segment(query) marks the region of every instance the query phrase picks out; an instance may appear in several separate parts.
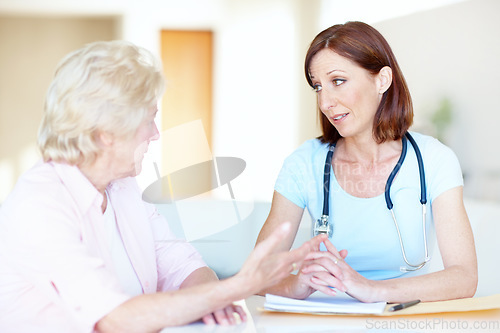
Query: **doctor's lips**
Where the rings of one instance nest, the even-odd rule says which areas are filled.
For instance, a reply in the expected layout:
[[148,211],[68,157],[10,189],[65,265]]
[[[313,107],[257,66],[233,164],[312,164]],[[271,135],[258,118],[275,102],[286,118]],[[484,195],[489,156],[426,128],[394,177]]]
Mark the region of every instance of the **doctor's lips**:
[[334,121],[339,121],[343,119],[349,115],[349,113],[344,113],[340,114],[336,114],[330,117],[328,117]]

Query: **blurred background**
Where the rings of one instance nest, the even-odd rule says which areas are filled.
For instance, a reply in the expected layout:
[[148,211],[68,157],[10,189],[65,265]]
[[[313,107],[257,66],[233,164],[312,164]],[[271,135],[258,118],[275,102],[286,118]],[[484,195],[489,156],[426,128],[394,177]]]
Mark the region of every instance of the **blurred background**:
[[[12,189],[18,176],[39,160],[36,144],[37,129],[41,119],[45,94],[58,61],[70,51],[96,40],[125,39],[147,48],[162,60],[168,83],[157,125],[164,131],[195,122],[201,123],[196,133],[206,140],[205,160],[215,156],[231,156],[243,159],[247,165],[241,176],[245,181],[244,193],[257,201],[270,201],[275,180],[285,157],[306,140],[319,135],[315,96],[304,80],[303,59],[311,39],[320,31],[334,24],[354,20],[364,21],[376,27],[389,41],[404,72],[414,99],[415,119],[413,130],[436,136],[455,151],[461,163],[465,178],[465,196],[475,199],[500,202],[500,151],[494,142],[500,142],[498,92],[500,88],[500,20],[500,0],[427,0],[411,1],[389,0],[167,0],[0,0],[0,204]],[[152,160],[159,164],[162,175],[176,170],[169,169],[163,140],[153,148],[139,180],[143,189],[157,178]],[[174,144],[187,143],[188,137]]]

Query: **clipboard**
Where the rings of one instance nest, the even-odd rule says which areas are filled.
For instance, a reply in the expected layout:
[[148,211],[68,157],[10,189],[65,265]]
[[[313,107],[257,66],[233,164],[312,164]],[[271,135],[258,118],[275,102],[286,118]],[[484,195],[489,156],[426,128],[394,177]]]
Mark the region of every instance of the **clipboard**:
[[[405,309],[397,311],[388,311],[395,304],[386,304],[383,311],[370,313],[366,312],[345,312],[315,311],[314,307],[302,306],[297,306],[293,308],[284,309],[286,307],[271,306],[267,303],[259,310],[266,312],[276,312],[301,314],[322,315],[363,316],[376,316],[385,317],[406,315],[415,315],[441,313],[464,312],[478,311],[500,309],[500,293],[494,295],[481,297],[450,300],[445,301],[423,302]],[[370,304],[368,303],[360,303],[363,304]]]
[[458,312],[465,312],[500,309],[500,294],[495,294],[495,295],[480,297],[476,297],[443,301],[427,302],[422,302],[414,306],[393,312],[387,310],[392,306],[388,305],[384,311],[380,316],[412,315],[423,314]]

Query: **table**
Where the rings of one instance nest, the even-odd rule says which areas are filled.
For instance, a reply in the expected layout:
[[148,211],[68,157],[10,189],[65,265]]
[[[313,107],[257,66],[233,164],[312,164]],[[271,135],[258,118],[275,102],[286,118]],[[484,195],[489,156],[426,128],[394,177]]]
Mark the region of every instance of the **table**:
[[163,329],[161,333],[190,332],[231,333],[252,333],[256,332],[271,333],[348,332],[367,332],[372,331],[395,332],[476,332],[480,333],[493,332],[500,332],[500,309],[480,311],[399,316],[385,317],[365,316],[315,315],[262,312],[258,309],[262,309],[266,298],[260,296],[252,296],[238,303],[243,306],[248,315],[248,321],[231,327],[216,326],[207,326],[200,322],[180,327]]

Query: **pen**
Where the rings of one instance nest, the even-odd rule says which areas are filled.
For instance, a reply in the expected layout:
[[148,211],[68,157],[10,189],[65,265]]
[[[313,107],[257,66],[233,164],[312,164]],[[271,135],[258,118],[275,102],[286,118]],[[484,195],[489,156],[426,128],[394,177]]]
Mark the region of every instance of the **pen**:
[[415,301],[410,301],[405,303],[401,303],[394,306],[390,308],[389,307],[389,311],[396,311],[404,309],[410,307],[419,303],[420,303],[420,300],[413,300]]

